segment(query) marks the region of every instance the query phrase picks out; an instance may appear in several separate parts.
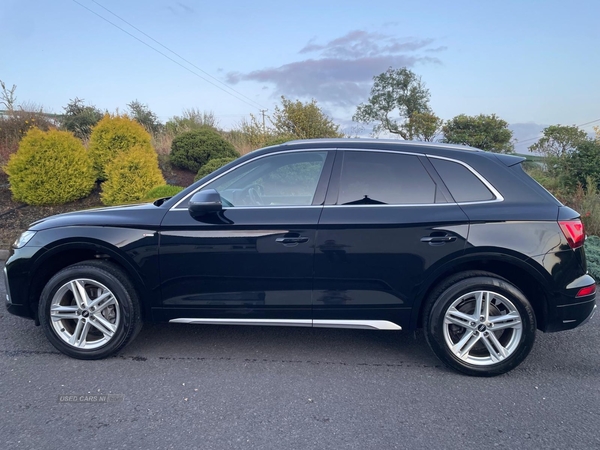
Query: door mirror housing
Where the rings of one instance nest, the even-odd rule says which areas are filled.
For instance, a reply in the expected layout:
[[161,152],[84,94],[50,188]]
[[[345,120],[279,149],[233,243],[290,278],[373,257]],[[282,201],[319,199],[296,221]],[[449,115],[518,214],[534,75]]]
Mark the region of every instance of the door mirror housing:
[[194,219],[214,213],[222,211],[222,201],[219,193],[214,189],[207,189],[195,193],[188,202],[188,210],[190,214]]

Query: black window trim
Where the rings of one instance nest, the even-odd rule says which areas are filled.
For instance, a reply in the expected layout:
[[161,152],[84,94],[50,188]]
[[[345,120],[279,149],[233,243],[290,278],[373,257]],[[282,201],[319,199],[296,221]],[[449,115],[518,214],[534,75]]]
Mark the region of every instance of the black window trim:
[[[320,178],[317,184],[312,205],[276,205],[254,206],[239,206],[233,207],[237,210],[246,209],[263,209],[267,208],[271,209],[300,208],[322,208],[325,197],[325,193],[323,187],[323,183],[328,181],[330,177],[335,155],[335,149],[329,148],[308,148],[304,149],[289,150],[267,153],[248,160],[240,164],[235,166],[204,183],[184,197],[169,209],[169,211],[188,211],[187,206],[181,206],[182,203],[186,205],[190,198],[197,192],[201,190],[207,185],[236,169],[250,163],[269,156],[292,153],[307,152],[327,152],[326,158]],[[317,199],[317,194],[323,193],[318,204],[314,204]]]

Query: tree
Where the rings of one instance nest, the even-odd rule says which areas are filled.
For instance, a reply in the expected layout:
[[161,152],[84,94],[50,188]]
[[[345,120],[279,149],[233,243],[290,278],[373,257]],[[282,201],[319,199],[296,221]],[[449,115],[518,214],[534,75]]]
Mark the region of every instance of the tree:
[[256,149],[266,145],[267,142],[273,139],[276,134],[275,130],[270,127],[263,124],[254,114],[250,114],[248,119],[244,118],[239,123],[236,131],[242,136],[243,141],[249,145],[251,149]]
[[323,112],[314,99],[310,102],[304,103],[298,100],[294,102],[282,96],[281,99],[282,103],[281,107],[276,106],[272,117],[270,120],[275,130],[276,134],[293,136],[298,139],[323,138],[330,137],[332,138],[344,136],[339,131],[339,125],[336,124]]
[[174,116],[168,120],[165,126],[166,130],[173,135],[178,135],[185,132],[193,131],[208,127],[218,131],[218,121],[212,111],[200,111],[197,107],[183,110],[182,116]]
[[[353,117],[353,121],[368,124],[375,122],[373,129],[373,134],[377,134],[383,131],[398,135],[405,139],[413,139],[415,128],[407,123],[414,114],[431,114],[429,104],[430,94],[420,77],[407,68],[395,69],[389,67],[387,71],[375,77],[373,86],[370,93],[370,97],[367,103],[359,105]],[[397,119],[393,118],[395,114]]]
[[0,104],[4,105],[4,106],[9,112],[14,110],[15,105],[17,97],[14,94],[17,86],[13,85],[9,90],[1,79],[0,81],[0,87],[2,91],[0,94]]
[[422,113],[413,113],[406,124],[406,128],[411,139],[414,140],[432,142],[440,134],[443,126],[444,121],[434,114],[429,112]]
[[600,141],[586,138],[578,143],[576,149],[566,156],[567,161],[565,165],[568,170],[564,172],[569,174],[573,185],[577,182],[581,183],[583,186],[587,186],[588,182],[592,180],[596,185],[600,184]]
[[150,110],[148,104],[143,104],[137,100],[135,100],[127,104],[131,117],[139,123],[151,134],[155,134],[161,131],[163,125],[159,121],[157,116],[154,112]]
[[93,105],[85,105],[84,100],[77,98],[70,100],[66,107],[63,107],[65,113],[60,120],[61,129],[72,132],[77,138],[84,140],[88,139],[91,135],[92,129],[103,117],[103,113]]
[[484,150],[500,153],[510,153],[513,151],[512,136],[512,131],[508,129],[508,123],[498,117],[494,114],[488,115],[481,114],[477,116],[469,116],[461,114],[446,122],[442,129],[444,136],[442,142],[456,144],[467,145]]
[[529,147],[530,152],[540,153],[548,157],[560,158],[569,154],[576,150],[579,144],[588,140],[587,133],[576,126],[551,125],[543,130],[543,136],[534,144]]

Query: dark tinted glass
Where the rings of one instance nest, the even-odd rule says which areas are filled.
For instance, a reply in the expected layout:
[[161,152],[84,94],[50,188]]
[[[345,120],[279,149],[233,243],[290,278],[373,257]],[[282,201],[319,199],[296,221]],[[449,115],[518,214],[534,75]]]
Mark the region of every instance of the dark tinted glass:
[[346,151],[341,174],[338,204],[427,204],[435,202],[436,185],[416,156],[379,152]]
[[435,158],[430,158],[430,160],[453,196],[456,202],[467,202],[491,200],[494,199],[494,196],[490,191],[471,171],[462,165],[454,162]]

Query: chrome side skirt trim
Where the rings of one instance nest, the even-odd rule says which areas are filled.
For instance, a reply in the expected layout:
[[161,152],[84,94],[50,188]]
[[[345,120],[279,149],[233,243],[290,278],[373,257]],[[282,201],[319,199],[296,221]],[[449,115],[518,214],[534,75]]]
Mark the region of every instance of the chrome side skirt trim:
[[392,322],[383,320],[313,320],[313,327],[324,328],[338,328],[361,329],[390,330],[401,330],[400,326]]
[[312,320],[308,319],[286,319],[282,320],[278,319],[232,319],[204,318],[179,318],[168,321],[171,323],[200,324],[231,325],[249,325],[272,326],[291,326],[312,327]]
[[247,325],[270,326],[295,326],[306,327],[329,328],[362,329],[389,330],[401,330],[401,327],[392,322],[383,320],[322,320],[300,319],[230,319],[208,318],[176,318],[169,321],[171,323],[198,324],[231,325]]

